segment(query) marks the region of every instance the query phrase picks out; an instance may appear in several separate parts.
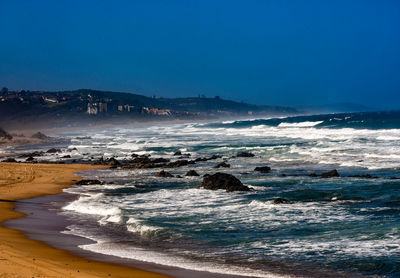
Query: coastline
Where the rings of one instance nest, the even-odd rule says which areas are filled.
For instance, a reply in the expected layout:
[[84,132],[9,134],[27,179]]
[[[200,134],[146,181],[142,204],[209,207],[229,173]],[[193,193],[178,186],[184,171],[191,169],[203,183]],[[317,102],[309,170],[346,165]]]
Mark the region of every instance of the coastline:
[[10,277],[99,277],[168,277],[164,275],[134,268],[111,263],[94,261],[72,254],[70,252],[54,248],[42,242],[29,239],[20,231],[4,227],[3,223],[8,220],[24,217],[24,213],[16,212],[14,202],[18,200],[61,193],[63,188],[70,186],[81,179],[74,173],[102,167],[89,165],[27,164],[7,163],[1,162],[0,167],[0,253],[0,262],[1,276]]

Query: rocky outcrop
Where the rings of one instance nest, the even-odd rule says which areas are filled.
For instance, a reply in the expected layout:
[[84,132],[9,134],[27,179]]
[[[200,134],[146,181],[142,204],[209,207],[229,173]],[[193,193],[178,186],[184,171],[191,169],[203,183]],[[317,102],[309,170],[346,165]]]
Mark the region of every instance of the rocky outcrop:
[[33,151],[35,152],[21,154],[19,157],[21,158],[30,157],[34,157],[41,156],[45,153],[41,151]]
[[171,162],[166,165],[166,167],[171,168],[175,168],[184,166],[188,165],[195,164],[195,161],[191,160],[176,160],[178,161]]
[[177,151],[172,155],[177,156],[181,156],[182,154],[182,152],[181,151]]
[[269,173],[271,170],[272,169],[268,166],[264,166],[260,167],[257,167],[253,170],[256,171],[257,171],[261,173]]
[[167,162],[171,161],[169,159],[161,158],[156,158],[152,159],[149,155],[142,155],[140,156],[136,154],[132,154],[132,157],[134,157],[134,159],[123,163],[122,162],[120,168],[131,169],[138,169],[153,168],[164,167],[166,166],[166,162]]
[[156,176],[159,177],[167,178],[170,177],[174,177],[172,174],[166,171],[162,170],[163,171],[158,172]]
[[199,176],[199,174],[194,170],[190,170],[184,175],[187,176]]
[[215,190],[222,189],[228,191],[226,192],[241,191],[250,191],[250,188],[242,184],[242,182],[238,179],[232,175],[224,173],[217,173],[213,175],[208,175],[208,174],[204,176],[203,181],[199,188],[202,188],[211,190]]

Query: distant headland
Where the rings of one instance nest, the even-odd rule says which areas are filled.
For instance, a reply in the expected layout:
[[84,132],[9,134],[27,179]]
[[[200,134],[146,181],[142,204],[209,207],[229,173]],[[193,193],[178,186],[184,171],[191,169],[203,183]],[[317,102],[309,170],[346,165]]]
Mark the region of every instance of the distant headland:
[[217,96],[211,98],[202,96],[181,98],[163,98],[149,97],[137,94],[95,90],[89,89],[82,89],[70,91],[30,91],[26,90],[15,91],[4,88],[0,91],[0,125],[4,127],[15,127],[27,124],[34,125],[58,126],[67,124],[71,126],[85,124],[112,123],[122,123],[136,121],[183,120],[210,119],[252,116],[271,116],[294,115],[300,113],[297,109],[288,107],[261,105],[255,105],[223,99]]

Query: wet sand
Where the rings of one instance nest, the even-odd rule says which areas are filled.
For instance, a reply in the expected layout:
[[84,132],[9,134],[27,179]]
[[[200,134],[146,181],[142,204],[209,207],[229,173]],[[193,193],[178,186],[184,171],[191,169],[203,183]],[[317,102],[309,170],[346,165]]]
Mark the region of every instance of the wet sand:
[[[6,228],[1,225],[0,230],[0,277],[167,277],[167,276],[112,263],[100,262],[84,258],[70,253],[70,252],[54,248],[44,243],[30,239],[21,232],[17,230]],[[82,165],[38,164],[0,163],[0,223],[17,218],[24,217],[24,214],[14,211],[16,200],[61,193],[63,188],[70,186],[80,179],[75,173],[101,167],[101,166]]]

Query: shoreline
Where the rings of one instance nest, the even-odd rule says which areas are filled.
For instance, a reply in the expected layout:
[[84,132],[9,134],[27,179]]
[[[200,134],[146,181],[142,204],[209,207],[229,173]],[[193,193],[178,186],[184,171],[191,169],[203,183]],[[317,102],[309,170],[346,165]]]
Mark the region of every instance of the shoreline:
[[70,165],[2,163],[2,162],[0,167],[0,263],[1,275],[7,277],[105,277],[139,277],[160,278],[169,276],[107,262],[99,262],[75,255],[67,251],[52,247],[45,243],[33,240],[27,237],[20,231],[4,227],[4,221],[24,217],[25,214],[15,211],[15,201],[36,197],[61,193],[63,188],[70,186],[80,179],[75,173],[92,169],[101,168],[101,166],[85,165]]
[[168,277],[186,278],[185,277],[199,278],[203,277],[218,278],[236,277],[237,278],[251,276],[233,275],[194,270],[102,254],[81,249],[78,245],[91,243],[89,239],[61,233],[68,222],[54,211],[49,211],[49,204],[53,202],[64,203],[73,198],[73,194],[63,193],[63,189],[71,186],[81,179],[76,173],[105,167],[85,164],[72,164],[14,163],[0,162],[0,276],[13,277],[129,277],[157,278]]

